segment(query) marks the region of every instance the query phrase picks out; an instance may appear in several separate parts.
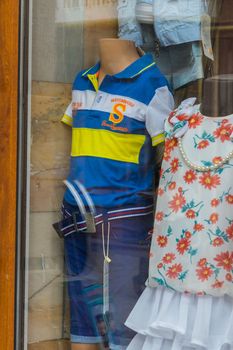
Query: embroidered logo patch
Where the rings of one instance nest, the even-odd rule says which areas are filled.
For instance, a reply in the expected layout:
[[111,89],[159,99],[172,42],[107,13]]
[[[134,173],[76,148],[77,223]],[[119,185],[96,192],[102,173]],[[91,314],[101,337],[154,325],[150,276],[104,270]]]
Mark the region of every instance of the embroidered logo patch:
[[109,118],[109,121],[113,122],[114,124],[118,124],[122,122],[124,118],[124,113],[126,109],[126,104],[122,103],[117,103],[113,105],[112,111]]

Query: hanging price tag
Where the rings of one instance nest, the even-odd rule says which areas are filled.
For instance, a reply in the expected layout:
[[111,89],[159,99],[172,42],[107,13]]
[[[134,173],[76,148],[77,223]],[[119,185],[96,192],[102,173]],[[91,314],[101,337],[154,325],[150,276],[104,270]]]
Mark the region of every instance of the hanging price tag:
[[203,49],[205,56],[214,61],[214,57],[213,52],[211,40],[211,17],[207,14],[206,14],[202,16],[201,21],[201,34]]

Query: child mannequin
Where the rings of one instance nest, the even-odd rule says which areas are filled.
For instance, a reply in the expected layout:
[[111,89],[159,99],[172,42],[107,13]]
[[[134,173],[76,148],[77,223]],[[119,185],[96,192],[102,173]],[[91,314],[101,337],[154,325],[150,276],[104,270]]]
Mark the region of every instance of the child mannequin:
[[[153,196],[154,176],[156,169],[154,158],[158,145],[162,144],[164,139],[163,131],[164,119],[173,107],[173,98],[167,86],[167,82],[156,66],[151,55],[142,55],[131,40],[103,39],[99,42],[100,54],[100,63],[77,74],[73,85],[72,102],[61,121],[73,128],[70,173],[66,182],[69,186],[65,194],[62,208],[63,220],[54,226],[62,228],[60,234],[65,240],[65,253],[70,304],[72,350],[96,350],[102,347],[102,342],[112,350],[124,350],[132,338],[134,333],[124,326],[124,322],[143,288],[148,266],[148,257],[150,242],[149,232],[153,225]],[[80,202],[86,205],[85,191],[93,202],[95,211],[82,214]]]
[[[99,55],[101,64],[99,72],[98,81],[99,87],[103,80],[106,75],[113,75],[123,70],[133,62],[137,60],[140,56],[133,42],[128,40],[121,40],[108,38],[104,38],[99,40]],[[78,344],[72,343],[71,350],[98,350],[103,349],[101,344]]]

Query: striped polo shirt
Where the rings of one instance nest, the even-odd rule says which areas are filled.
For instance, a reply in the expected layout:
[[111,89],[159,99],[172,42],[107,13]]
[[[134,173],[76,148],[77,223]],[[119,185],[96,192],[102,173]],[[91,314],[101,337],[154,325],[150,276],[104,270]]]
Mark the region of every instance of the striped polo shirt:
[[[132,205],[146,205],[152,201],[152,196],[148,198],[148,193],[152,193],[155,167],[154,154],[156,145],[164,141],[164,121],[173,107],[173,97],[168,88],[166,79],[159,70],[150,54],[145,54],[119,73],[114,75],[106,75],[99,87],[98,81],[99,63],[87,70],[80,72],[73,83],[72,100],[61,121],[72,127],[72,141],[70,171],[68,179],[75,186],[76,179],[85,187],[97,207],[112,208]],[[65,194],[65,200],[72,205],[77,204],[68,189]],[[85,198],[80,194],[85,204]]]

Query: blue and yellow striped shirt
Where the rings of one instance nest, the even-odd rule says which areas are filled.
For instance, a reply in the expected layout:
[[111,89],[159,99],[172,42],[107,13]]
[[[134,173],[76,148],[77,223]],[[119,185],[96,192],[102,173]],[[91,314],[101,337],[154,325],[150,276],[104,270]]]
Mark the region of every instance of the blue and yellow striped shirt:
[[[164,141],[163,131],[164,127],[164,121],[173,107],[173,98],[167,86],[166,80],[157,67],[150,54],[145,54],[120,73],[112,76],[107,75],[99,87],[98,78],[99,64],[78,74],[73,84],[72,101],[62,119],[64,123],[72,126],[72,143],[70,173],[68,179],[71,183],[77,180],[83,184],[92,198],[95,205],[103,207],[110,208],[134,204],[143,205],[148,203],[148,197],[142,195],[153,190],[154,158],[154,146]],[[75,201],[68,189],[64,199],[75,206]]]

